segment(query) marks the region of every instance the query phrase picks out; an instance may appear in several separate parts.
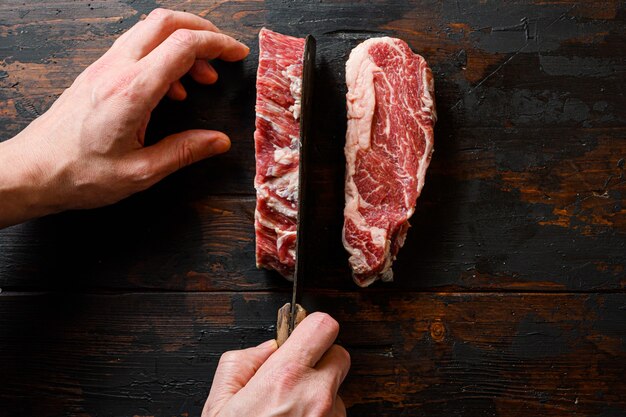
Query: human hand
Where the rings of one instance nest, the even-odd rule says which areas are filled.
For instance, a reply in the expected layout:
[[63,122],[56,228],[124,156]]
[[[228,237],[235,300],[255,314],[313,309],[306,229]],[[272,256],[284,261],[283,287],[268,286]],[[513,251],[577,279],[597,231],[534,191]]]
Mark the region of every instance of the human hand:
[[212,23],[200,17],[187,13],[156,9],[120,37],[104,55],[85,70],[45,113],[14,138],[0,144],[0,196],[5,197],[2,209],[19,211],[12,219],[7,210],[0,210],[0,226],[67,209],[96,207],[112,203],[150,186],[169,174],[196,161],[227,151],[231,144],[225,133],[207,130],[190,130],[172,135],[151,146],[144,147],[145,131],[152,111],[166,94],[174,100],[183,100],[187,94],[179,79],[188,72],[198,83],[211,84],[217,80],[217,73],[207,61],[213,59],[236,61],[247,57],[249,48],[232,38],[220,33]]
[[278,349],[274,339],[256,347],[243,350],[226,352],[220,359],[209,395],[201,417],[240,417],[244,416],[267,417],[337,417],[346,416],[346,410],[343,402],[337,394],[338,388],[347,375],[350,365],[350,357],[346,350],[333,343],[337,336],[339,329],[338,323],[329,315],[322,313],[313,313],[302,321],[283,345]]

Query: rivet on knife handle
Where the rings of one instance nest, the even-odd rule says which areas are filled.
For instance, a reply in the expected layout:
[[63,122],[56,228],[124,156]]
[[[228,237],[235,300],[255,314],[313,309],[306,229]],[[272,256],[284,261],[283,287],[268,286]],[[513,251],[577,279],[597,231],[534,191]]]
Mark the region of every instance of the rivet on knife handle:
[[[285,342],[291,333],[289,328],[291,311],[291,303],[287,303],[278,310],[277,325],[277,335],[276,339],[279,347]],[[306,317],[307,313],[299,304],[296,304],[294,326],[294,328]]]

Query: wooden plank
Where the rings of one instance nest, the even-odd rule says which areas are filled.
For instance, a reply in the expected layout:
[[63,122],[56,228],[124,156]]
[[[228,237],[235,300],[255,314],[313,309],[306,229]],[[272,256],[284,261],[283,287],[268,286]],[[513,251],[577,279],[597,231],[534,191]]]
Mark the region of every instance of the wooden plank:
[[[396,288],[435,289],[611,290],[624,288],[626,259],[625,102],[623,72],[625,31],[623,5],[606,1],[596,8],[565,2],[542,4],[511,3],[507,8],[479,2],[450,3],[372,2],[368,8],[349,2],[307,3],[237,1],[180,3],[172,0],[161,5],[202,14],[253,46],[251,56],[242,64],[216,64],[222,75],[217,86],[201,87],[187,80],[190,96],[185,103],[164,102],[153,115],[148,137],[150,143],[171,132],[192,127],[219,128],[231,134],[234,146],[228,154],[196,165],[173,176],[155,188],[109,209],[65,215],[0,232],[0,285],[7,287],[95,286],[100,287],[225,290],[282,288],[283,282],[254,269],[252,233],[252,205],[254,165],[252,145],[256,34],[262,24],[295,35],[311,32],[318,36],[319,56],[314,162],[315,213],[310,222],[318,227],[312,255],[321,261],[313,274],[319,287],[351,288],[340,240],[345,122],[343,66],[350,49],[364,38],[387,33],[401,37],[426,56],[435,71],[439,109],[436,151],[409,238],[398,260]],[[6,139],[40,114],[86,65],[98,57],[120,32],[128,28],[159,2],[24,3],[12,0],[0,5],[0,126]]]
[[[468,176],[461,184],[444,174],[445,166],[432,175],[430,184],[418,205],[405,246],[397,258],[395,283],[377,284],[377,288],[404,290],[559,290],[578,291],[621,290],[626,283],[626,235],[624,214],[613,212],[615,201],[609,197],[595,196],[594,186],[603,181],[611,168],[601,154],[595,164],[606,166],[606,170],[588,178],[586,191],[560,186],[551,197],[537,192],[532,188],[534,171],[508,172],[529,184],[523,189],[509,188],[506,177],[476,179],[483,174],[457,167],[455,175]],[[161,191],[156,189],[116,206],[99,210],[70,213],[9,228],[0,233],[0,288],[11,289],[141,288],[200,291],[288,289],[288,282],[276,274],[255,269],[253,217],[255,197],[205,197],[198,200],[184,194],[170,201],[161,201]],[[307,224],[311,238],[307,252],[314,260],[305,281],[309,287],[355,289],[347,265],[347,255],[341,243],[342,207],[339,199],[332,200],[343,187],[335,182],[334,192],[325,185],[310,199],[315,207]],[[571,181],[570,177],[559,178],[555,168],[555,181]],[[565,163],[588,163],[581,158],[580,162],[571,159]],[[626,192],[613,190],[614,196]]]
[[403,37],[430,61],[436,76],[439,117],[436,151],[407,243],[398,260],[396,289],[443,289],[612,290],[625,288],[626,242],[626,152],[624,58],[625,31],[623,5],[606,1],[593,8],[571,2],[536,4],[513,2],[505,8],[480,2],[444,3],[435,2],[373,1],[366,9],[362,4],[346,2],[310,3],[235,1],[218,2],[111,2],[26,4],[13,0],[0,4],[0,126],[6,139],[39,115],[85,66],[97,58],[119,34],[158,4],[175,9],[185,9],[207,17],[253,46],[251,56],[241,64],[216,64],[222,75],[219,84],[203,88],[186,79],[191,97],[184,103],[163,102],[151,119],[148,143],[177,130],[195,127],[217,128],[228,132],[234,140],[230,153],[183,170],[149,191],[111,208],[83,213],[73,213],[0,231],[0,286],[16,288],[89,287],[234,290],[282,288],[285,282],[254,269],[252,232],[254,83],[257,55],[255,36],[262,24],[294,35],[313,33],[318,36],[319,57],[313,162],[315,210],[310,222],[317,227],[311,255],[321,261],[312,273],[314,285],[324,288],[351,288],[340,238],[344,162],[342,153],[345,122],[343,66],[350,49],[365,37],[387,34]]
[[[316,34],[319,47],[317,124],[320,128],[314,138],[322,149],[328,141],[341,144],[327,150],[339,153],[345,132],[344,63],[352,47],[367,37],[381,35],[399,36],[427,58],[435,73],[439,114],[435,160],[447,157],[443,162],[451,166],[458,162],[451,153],[463,129],[470,127],[490,127],[501,131],[528,128],[562,128],[565,134],[556,143],[566,158],[570,147],[592,146],[575,133],[581,128],[602,128],[623,127],[626,121],[626,98],[623,80],[626,58],[623,46],[626,36],[622,5],[607,3],[594,12],[572,2],[538,5],[515,2],[504,10],[495,3],[468,2],[442,5],[438,2],[375,1],[366,9],[360,3],[338,2],[322,3],[300,2],[292,8],[290,2],[274,1],[261,5],[254,1],[192,2],[168,1],[163,6],[192,11],[208,17],[252,46],[252,55],[241,64],[217,64],[222,77],[216,86],[201,87],[188,80],[189,99],[182,104],[165,100],[152,118],[147,141],[151,143],[167,134],[189,128],[211,128],[224,130],[233,138],[234,148],[226,155],[187,170],[186,175],[179,176],[178,185],[191,192],[251,194],[254,171],[252,140],[254,113],[254,82],[258,52],[255,35],[263,25],[295,35]],[[129,27],[160,2],[96,2],[83,4],[44,2],[44,7],[12,1],[0,8],[0,35],[4,41],[0,53],[0,124],[4,140],[13,135],[42,113],[82,69],[104,52],[119,33]],[[515,152],[512,161],[521,166],[525,158],[541,159],[541,136],[527,138],[535,153]],[[624,157],[626,145],[623,130],[607,135],[614,143],[616,161]],[[475,146],[477,157],[486,157],[492,133]],[[342,165],[336,154],[324,156]],[[570,167],[565,172],[574,176],[576,171]],[[32,39],[44,39],[43,44]]]
[[[163,102],[153,116],[147,137],[150,144],[168,133],[192,127],[223,129],[235,143],[230,153],[187,169],[149,191],[106,209],[65,214],[0,231],[0,354],[2,415],[198,415],[207,392],[220,352],[261,342],[272,335],[276,309],[286,300],[287,282],[254,268],[252,144],[256,34],[263,25],[292,35],[316,34],[319,48],[314,215],[308,220],[317,230],[308,252],[318,261],[307,282],[319,292],[304,297],[307,308],[329,311],[342,322],[341,340],[353,354],[353,370],[342,392],[352,415],[573,415],[625,415],[626,311],[626,188],[625,69],[626,13],[622,2],[481,2],[375,0],[368,2],[205,1],[149,1],[29,2],[6,0],[0,6],[0,141],[11,137],[44,111],[80,71],[104,52],[116,36],[158,5],[207,16],[227,32],[253,45],[251,56],[241,64],[217,64],[221,77],[218,85],[204,88],[184,79],[191,97],[184,103]],[[435,73],[439,111],[436,152],[408,239],[397,262],[395,283],[354,293],[340,241],[345,121],[343,67],[349,50],[364,38],[381,35],[399,36],[427,58]],[[99,292],[142,289],[190,291],[186,293],[76,294],[22,294],[11,291],[41,289]],[[604,291],[608,294],[566,294],[470,293],[498,291]],[[431,292],[444,289],[470,292],[443,294]],[[216,294],[196,292],[235,290]]]
[[[486,415],[526,416],[531,415],[569,415],[602,416],[626,414],[626,296],[622,294],[426,294],[364,291],[358,292],[306,294],[303,303],[311,310],[321,309],[336,315],[342,326],[339,340],[351,352],[353,368],[341,392],[351,415],[367,416]],[[251,346],[272,337],[277,309],[285,300],[287,295],[263,293],[210,293],[77,295],[67,294],[4,294],[0,298],[0,368],[3,374],[0,397],[5,415],[199,415],[219,356],[225,350]]]

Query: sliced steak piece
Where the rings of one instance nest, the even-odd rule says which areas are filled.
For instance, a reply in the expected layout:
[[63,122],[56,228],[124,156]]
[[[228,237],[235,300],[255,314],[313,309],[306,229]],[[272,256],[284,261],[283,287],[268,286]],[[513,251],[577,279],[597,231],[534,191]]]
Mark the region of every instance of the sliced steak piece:
[[378,279],[389,281],[393,278],[392,264],[399,250],[403,245],[416,202],[422,189],[433,149],[433,130],[436,119],[433,76],[424,58],[412,52],[405,41],[384,37],[367,40],[353,49],[346,64],[347,101],[348,119],[345,153],[347,165],[345,188],[346,203],[344,213],[343,243],[350,256],[349,260],[355,282],[361,286],[366,286]]
[[256,105],[256,129],[254,134],[256,157],[256,167],[255,186],[257,194],[257,202],[255,214],[256,249],[256,267],[276,270],[288,279],[292,279],[295,265],[296,224],[298,204],[299,134],[299,122],[304,48],[305,40],[284,35],[263,28],[259,34],[259,62],[256,85],[257,92]]

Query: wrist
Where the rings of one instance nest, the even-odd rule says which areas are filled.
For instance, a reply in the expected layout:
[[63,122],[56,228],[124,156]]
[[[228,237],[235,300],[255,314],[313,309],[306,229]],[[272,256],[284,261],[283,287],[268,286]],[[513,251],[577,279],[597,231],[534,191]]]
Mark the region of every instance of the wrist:
[[42,158],[38,157],[41,152],[34,140],[31,145],[27,129],[17,136],[4,142],[0,143],[0,228],[19,223],[31,219],[58,212],[64,209],[63,204],[55,198],[53,170],[46,166]]

